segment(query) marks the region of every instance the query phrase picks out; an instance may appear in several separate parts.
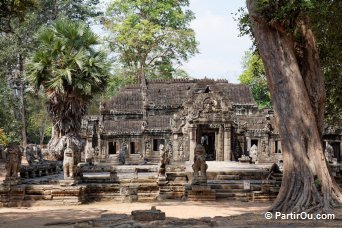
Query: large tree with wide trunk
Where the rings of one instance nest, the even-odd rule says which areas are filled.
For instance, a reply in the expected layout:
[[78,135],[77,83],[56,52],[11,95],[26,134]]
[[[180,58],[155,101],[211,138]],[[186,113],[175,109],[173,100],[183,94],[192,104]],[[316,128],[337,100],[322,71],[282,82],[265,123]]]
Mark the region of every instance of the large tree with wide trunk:
[[27,71],[28,79],[36,90],[39,90],[42,86],[47,97],[47,110],[52,121],[53,125],[53,134],[48,146],[51,153],[58,159],[63,159],[63,148],[67,138],[71,138],[76,148],[74,148],[80,150],[82,146],[78,135],[81,127],[81,122],[82,116],[86,113],[86,109],[94,94],[104,90],[109,74],[109,66],[104,53],[95,49],[95,45],[99,44],[98,38],[90,29],[87,25],[79,22],[73,22],[61,20],[48,27],[42,29],[37,36],[37,40],[39,43],[39,48],[32,56],[27,65]]
[[247,6],[253,34],[255,38],[257,47],[263,61],[274,108],[277,117],[284,158],[284,172],[281,189],[271,209],[273,211],[307,211],[328,210],[335,206],[340,205],[342,201],[342,193],[335,181],[330,175],[324,155],[322,137],[325,97],[324,81],[314,35],[310,29],[309,20],[304,11],[310,7],[310,1],[300,1],[271,0],[267,1],[247,0]]

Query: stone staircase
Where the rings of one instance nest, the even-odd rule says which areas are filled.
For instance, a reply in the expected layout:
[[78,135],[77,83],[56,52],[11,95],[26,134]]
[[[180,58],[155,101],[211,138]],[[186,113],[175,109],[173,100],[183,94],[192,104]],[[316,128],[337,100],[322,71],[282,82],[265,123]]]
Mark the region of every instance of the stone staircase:
[[271,180],[265,180],[266,175],[267,177],[267,172],[261,172],[257,173],[252,171],[235,171],[225,173],[217,174],[216,178],[212,180],[208,180],[208,184],[216,193],[216,200],[234,200],[247,201],[251,200],[260,201],[267,201],[274,200],[276,196],[279,191],[282,175],[275,174],[271,178]]
[[283,174],[281,173],[276,173],[272,174],[269,180],[265,180],[261,185],[261,191],[257,191],[253,192],[252,199],[254,201],[264,202],[265,201],[274,201],[277,196],[279,192],[281,184]]

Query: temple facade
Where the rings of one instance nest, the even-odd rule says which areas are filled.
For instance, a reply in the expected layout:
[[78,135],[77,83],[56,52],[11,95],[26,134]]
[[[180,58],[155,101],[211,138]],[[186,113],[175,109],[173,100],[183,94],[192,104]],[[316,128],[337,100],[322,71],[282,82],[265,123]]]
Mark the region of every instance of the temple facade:
[[[93,148],[95,160],[109,162],[118,162],[121,148],[126,148],[126,160],[128,164],[137,164],[145,162],[159,162],[159,147],[162,143],[169,152],[170,159],[177,162],[193,161],[196,144],[202,144],[206,151],[206,160],[211,161],[240,161],[247,156],[252,157],[254,162],[267,163],[276,162],[282,159],[282,150],[278,131],[276,127],[274,111],[267,109],[258,109],[256,104],[248,87],[244,85],[229,83],[225,80],[195,79],[174,79],[170,80],[151,80],[142,85],[131,85],[123,88],[109,101],[101,104],[99,116],[88,116],[83,119],[83,136],[86,140],[86,152]],[[333,140],[334,152],[336,158],[341,162],[341,132],[335,132],[326,138],[327,142]]]

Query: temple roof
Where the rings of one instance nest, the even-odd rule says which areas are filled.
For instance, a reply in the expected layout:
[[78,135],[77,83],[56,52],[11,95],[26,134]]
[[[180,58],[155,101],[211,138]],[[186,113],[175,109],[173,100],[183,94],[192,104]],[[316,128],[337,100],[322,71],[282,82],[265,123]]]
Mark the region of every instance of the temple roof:
[[[146,84],[147,105],[151,108],[163,108],[167,107],[172,108],[178,108],[182,106],[184,102],[188,100],[192,95],[194,93],[208,92],[219,93],[233,104],[246,104],[255,105],[255,102],[249,89],[247,86],[238,84],[232,84],[225,80],[197,79],[177,79],[163,80],[157,79],[159,80],[149,80]],[[104,103],[102,112],[106,113],[110,112],[115,113],[143,113],[143,104],[142,89],[140,85],[130,85],[121,89],[116,96],[115,96],[109,101]]]

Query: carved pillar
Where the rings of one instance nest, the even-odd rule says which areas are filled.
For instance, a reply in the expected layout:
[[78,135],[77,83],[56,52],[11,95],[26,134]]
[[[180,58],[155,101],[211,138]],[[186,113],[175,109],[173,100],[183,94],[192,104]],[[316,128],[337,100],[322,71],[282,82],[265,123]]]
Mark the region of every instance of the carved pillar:
[[224,153],[223,155],[224,149],[224,132],[223,125],[220,125],[219,129],[218,138],[218,143],[217,160],[219,161],[223,161],[224,159]]
[[189,157],[189,161],[191,161],[191,163],[194,159],[194,153],[196,145],[196,133],[197,127],[192,125],[192,126],[189,127],[190,140]]
[[231,153],[231,128],[230,124],[224,126],[224,161],[231,161],[232,156]]
[[179,159],[179,145],[178,138],[178,134],[174,134],[173,137],[173,141],[172,139],[173,143],[173,159],[176,161],[180,160]]
[[247,151],[250,151],[251,145],[252,147],[251,142],[251,138],[250,137],[246,137],[247,145]]

